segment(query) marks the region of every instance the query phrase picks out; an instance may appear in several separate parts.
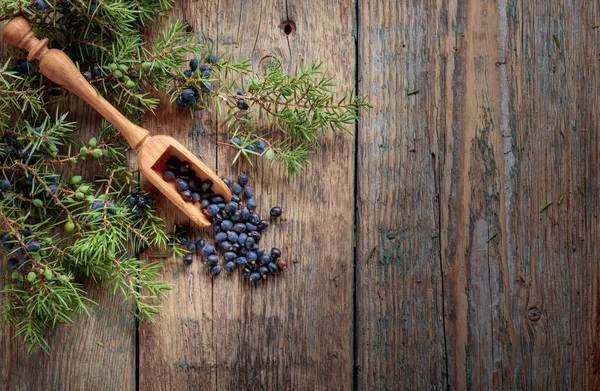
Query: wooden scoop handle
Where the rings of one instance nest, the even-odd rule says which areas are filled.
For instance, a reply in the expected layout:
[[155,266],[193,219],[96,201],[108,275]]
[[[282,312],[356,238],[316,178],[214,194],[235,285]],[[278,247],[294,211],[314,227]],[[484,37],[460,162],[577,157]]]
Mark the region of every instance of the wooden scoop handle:
[[38,40],[35,36],[28,21],[21,17],[16,17],[6,25],[3,35],[4,40],[13,45],[29,51],[28,60],[38,59],[41,73],[54,82],[70,91],[85,101],[90,105],[107,120],[116,127],[127,140],[132,149],[137,150],[149,136],[149,132],[131,122],[101,96],[85,79],[68,56],[61,50],[47,48],[48,39]]

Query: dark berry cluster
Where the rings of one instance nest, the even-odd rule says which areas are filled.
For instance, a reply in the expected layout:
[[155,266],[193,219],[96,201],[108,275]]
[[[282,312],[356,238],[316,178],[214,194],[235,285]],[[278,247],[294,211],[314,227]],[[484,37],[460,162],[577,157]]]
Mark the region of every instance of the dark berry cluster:
[[40,251],[41,247],[40,243],[32,239],[33,233],[34,233],[33,229],[29,227],[25,227],[19,235],[20,241],[24,243],[25,247],[21,245],[15,237],[5,234],[0,234],[0,245],[2,245],[5,251],[15,253],[15,257],[8,259],[8,269],[13,270],[21,266],[30,266],[30,262],[31,260],[29,256],[33,253]]
[[[200,250],[206,257],[205,261],[210,270],[211,275],[215,277],[220,274],[223,268],[226,272],[231,273],[239,266],[245,276],[254,282],[256,282],[270,274],[276,274],[286,268],[286,263],[281,258],[281,251],[277,248],[273,248],[268,252],[258,245],[262,238],[262,233],[269,225],[269,221],[264,219],[256,212],[257,203],[252,189],[247,186],[249,177],[245,174],[240,174],[237,183],[233,183],[227,177],[222,180],[231,188],[233,195],[231,201],[225,204],[211,198],[206,208],[213,217],[213,227],[216,245],[208,244],[204,238],[192,243],[185,234],[179,236],[180,243],[187,248],[188,253],[184,258],[184,264],[189,265],[193,262],[193,253]],[[280,217],[282,213],[281,207],[274,207],[269,214],[273,217]],[[222,257],[223,267],[219,264]]]
[[11,71],[14,72],[18,73],[20,75],[27,75],[31,73],[33,66],[34,65],[25,58],[19,58],[16,65],[12,67]]
[[[262,140],[257,141],[259,142],[247,144],[244,148],[245,148],[251,151],[257,151],[261,152],[265,150],[267,147],[266,143]],[[234,137],[231,139],[231,143],[241,147],[242,143],[242,142],[239,137]]]
[[[202,93],[210,93],[212,90],[212,85],[208,80],[211,76],[211,69],[210,64],[217,64],[218,58],[214,55],[207,58],[205,64],[199,64],[199,60],[197,58],[193,58],[189,63],[190,68],[184,71],[184,76],[187,78],[191,78],[195,72],[199,72],[203,80],[200,87]],[[175,101],[177,105],[184,107],[190,105],[194,105],[197,103],[200,96],[199,92],[193,88],[185,88]]]
[[129,196],[126,201],[127,206],[139,217],[143,215],[145,210],[151,208],[154,203],[154,199],[152,195],[141,190],[141,189],[137,187],[132,189]]
[[213,184],[211,180],[201,180],[196,174],[194,170],[190,168],[190,163],[181,161],[175,157],[171,157],[166,162],[166,166],[163,172],[163,178],[167,181],[174,182],[176,187],[185,201],[199,203],[206,213],[213,216],[218,212],[218,205],[224,208],[224,197],[214,194],[212,188]]

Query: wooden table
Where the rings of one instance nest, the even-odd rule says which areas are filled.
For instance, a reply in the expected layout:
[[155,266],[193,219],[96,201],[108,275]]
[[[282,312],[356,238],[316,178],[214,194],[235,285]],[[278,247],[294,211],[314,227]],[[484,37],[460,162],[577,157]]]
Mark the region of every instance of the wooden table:
[[[27,355],[9,330],[0,337],[0,389],[171,390],[202,389],[344,390],[431,389],[589,389],[600,386],[600,272],[597,245],[599,239],[598,144],[599,83],[600,5],[588,0],[542,2],[517,0],[477,1],[270,1],[250,2],[181,0],[176,15],[213,40],[218,52],[251,58],[256,69],[273,56],[291,70],[318,57],[342,85],[368,95],[374,107],[349,134],[328,132],[321,149],[303,175],[287,179],[283,168],[266,164],[230,166],[231,152],[216,143],[227,139],[216,116],[199,111],[195,120],[179,115],[176,108],[165,104],[145,123],[151,131],[165,130],[185,142],[224,176],[248,170],[263,212],[277,204],[285,208],[284,218],[265,235],[265,245],[280,245],[290,266],[285,274],[252,287],[238,275],[211,280],[199,262],[186,269],[179,258],[165,261],[164,278],[175,286],[155,324],[143,324],[137,333],[124,304],[107,289],[90,288],[92,298],[102,304],[94,315],[69,327],[59,327],[51,338],[52,353]],[[97,118],[73,99],[81,126],[97,130]],[[163,200],[158,200],[166,219],[185,220]],[[296,31],[286,36],[282,22],[294,21]]]

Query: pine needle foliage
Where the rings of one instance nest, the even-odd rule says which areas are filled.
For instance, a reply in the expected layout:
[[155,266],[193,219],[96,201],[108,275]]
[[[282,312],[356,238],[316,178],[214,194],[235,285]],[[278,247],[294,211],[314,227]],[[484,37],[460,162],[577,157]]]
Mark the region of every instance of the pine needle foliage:
[[[152,247],[169,254],[181,255],[183,250],[171,238],[163,220],[157,216],[150,203],[131,207],[130,192],[139,186],[126,158],[128,148],[124,140],[109,123],[102,122],[98,135],[84,142],[79,138],[77,119],[64,110],[67,92],[39,73],[36,64],[26,63],[24,51],[9,47],[9,59],[0,62],[0,246],[7,254],[0,268],[4,286],[0,293],[1,323],[12,326],[28,347],[48,350],[47,335],[57,324],[73,322],[77,316],[90,314],[94,305],[83,288],[83,280],[107,284],[130,304],[133,317],[152,321],[170,286],[160,280],[160,262],[142,262],[138,257],[143,248]],[[203,43],[186,23],[161,17],[174,6],[174,0],[1,0],[0,5],[0,22],[22,15],[29,20],[37,36],[50,38],[51,46],[65,51],[98,91],[137,124],[144,113],[155,111],[160,96],[169,95],[173,103],[178,103],[185,88],[198,92],[198,102],[181,109],[181,114],[194,113],[197,104],[226,114],[225,125],[233,142],[223,142],[224,146],[238,149],[233,164],[242,156],[251,162],[258,157],[284,164],[290,174],[298,174],[310,161],[310,156],[318,150],[320,137],[327,131],[346,131],[358,118],[359,110],[370,108],[365,98],[348,91],[335,99],[335,85],[319,61],[290,75],[276,62],[255,73],[249,60],[234,60],[226,54],[217,57],[210,46]],[[161,29],[152,41],[147,41],[142,29],[160,19]],[[210,72],[190,71],[189,58],[197,58]],[[85,174],[91,167],[95,172],[93,177]]]

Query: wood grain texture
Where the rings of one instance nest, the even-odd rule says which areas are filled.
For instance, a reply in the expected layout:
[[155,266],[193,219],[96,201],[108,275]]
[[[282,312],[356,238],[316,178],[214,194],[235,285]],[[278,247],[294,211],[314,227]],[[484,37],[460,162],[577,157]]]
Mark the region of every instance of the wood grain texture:
[[[356,259],[357,270],[356,299],[357,312],[356,335],[356,385],[358,390],[427,389],[443,389],[447,386],[438,229],[439,220],[436,184],[437,159],[436,134],[439,130],[435,115],[440,113],[437,85],[431,78],[431,62],[435,61],[437,54],[430,46],[436,43],[427,32],[435,26],[426,2],[377,1],[373,2],[359,2],[358,57],[359,92],[369,95],[374,108],[371,113],[364,115],[358,126],[357,254]],[[418,94],[408,96],[407,92],[421,89]]]
[[[140,384],[151,389],[292,389],[349,389],[352,381],[352,160],[353,138],[346,134],[331,135],[323,140],[323,148],[303,175],[289,180],[281,167],[271,168],[267,162],[257,162],[253,168],[246,164],[230,166],[232,154],[222,147],[215,149],[216,141],[227,141],[228,137],[212,119],[203,119],[193,127],[206,132],[200,135],[194,129],[192,142],[206,162],[213,162],[223,174],[234,177],[242,171],[248,172],[263,216],[272,206],[282,205],[285,215],[267,231],[263,238],[264,246],[280,246],[290,266],[290,271],[253,287],[238,274],[231,277],[221,276],[211,284],[205,266],[194,264],[192,271],[198,270],[201,289],[177,285],[189,302],[186,309],[174,308],[170,300],[165,316],[179,319],[190,315],[192,308],[200,306],[213,316],[199,319],[199,331],[189,335],[188,343],[199,345],[209,344],[213,357],[202,362],[206,367],[187,366],[178,376],[176,363],[186,355],[184,351],[164,347],[181,345],[181,336],[175,320],[144,327],[140,342],[141,355]],[[353,88],[354,48],[352,39],[353,5],[350,1],[334,6],[311,1],[301,4],[267,1],[254,5],[225,1],[216,6],[211,2],[183,2],[180,16],[214,42],[218,53],[231,53],[236,57],[250,57],[257,72],[268,58],[279,59],[290,72],[305,61],[320,58],[332,72],[332,76],[343,81],[341,88]],[[289,39],[281,31],[279,25],[289,17],[297,24],[297,34]],[[188,137],[191,124],[178,135]],[[188,356],[193,361],[200,359],[192,351]],[[337,227],[334,231],[326,222],[335,222]]]
[[[119,296],[113,296],[111,289],[106,286],[99,287],[92,283],[85,283],[83,288],[88,292],[89,298],[99,304],[90,318],[84,317],[69,325],[59,325],[49,337],[51,353],[47,355],[40,351],[28,354],[19,337],[14,338],[14,330],[9,328],[0,331],[0,389],[9,391],[16,390],[77,390],[81,389],[100,390],[106,389],[131,390],[135,387],[134,324],[128,313],[128,307]],[[86,141],[91,137],[98,135],[100,119],[89,106],[74,96],[70,96],[61,103],[61,108],[70,112],[68,119],[77,122],[82,139]],[[97,166],[93,161],[79,162],[76,169],[78,174],[85,173],[86,178],[91,178]],[[0,40],[0,61],[7,59],[4,41]],[[0,25],[0,34],[4,27]]]

